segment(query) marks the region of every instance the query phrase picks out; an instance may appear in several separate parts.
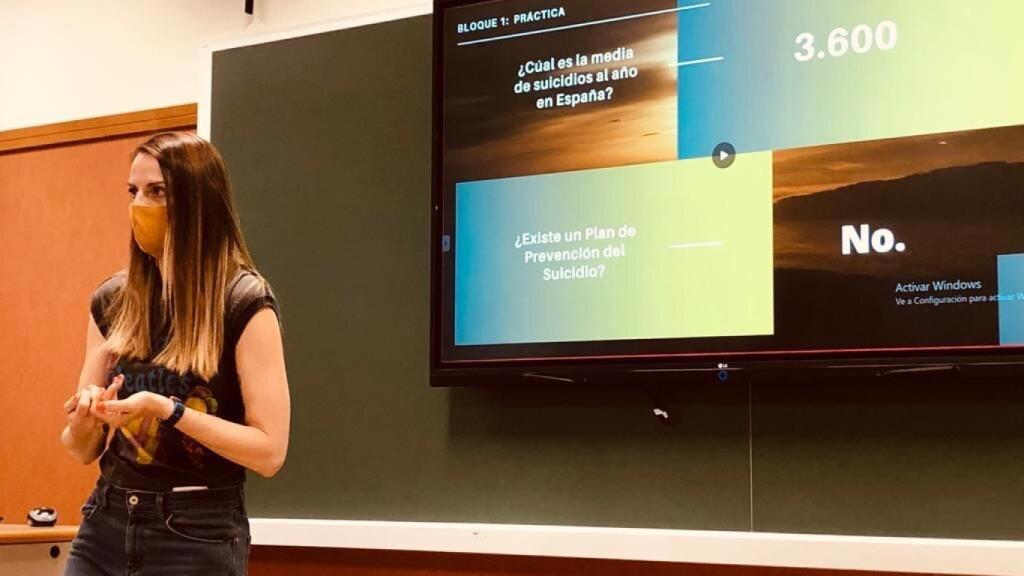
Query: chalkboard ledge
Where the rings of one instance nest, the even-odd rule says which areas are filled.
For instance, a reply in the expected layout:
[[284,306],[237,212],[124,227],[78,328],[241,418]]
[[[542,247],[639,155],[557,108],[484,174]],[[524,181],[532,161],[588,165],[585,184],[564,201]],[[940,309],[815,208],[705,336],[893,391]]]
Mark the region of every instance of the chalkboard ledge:
[[1024,574],[1024,542],[1013,541],[797,534],[529,525],[283,519],[253,518],[251,522],[254,545],[365,549],[583,558],[822,569],[1014,576]]

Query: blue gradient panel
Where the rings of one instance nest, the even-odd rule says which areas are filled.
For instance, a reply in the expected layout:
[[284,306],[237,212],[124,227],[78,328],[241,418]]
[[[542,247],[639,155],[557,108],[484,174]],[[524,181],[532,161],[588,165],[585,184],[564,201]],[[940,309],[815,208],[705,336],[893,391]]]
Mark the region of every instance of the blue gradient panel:
[[[767,152],[736,157],[735,165],[723,171],[706,158],[460,183],[456,185],[455,276],[455,345],[460,346],[537,342],[764,335],[773,333],[772,154]],[[543,233],[551,233],[550,240],[539,240]]]
[[997,256],[998,268],[998,286],[1000,295],[1014,295],[1013,300],[999,302],[999,332],[1001,345],[1016,344],[1024,344],[1024,254],[1014,254]]
[[[720,61],[678,66],[678,154],[680,158],[707,156],[719,142],[731,142],[740,153],[1020,124],[1024,123],[1024,82],[1019,71],[1024,49],[1019,26],[1024,18],[1024,2],[1017,0],[973,2],[946,0],[708,0],[709,5],[678,12],[678,58],[680,63],[721,57]],[[855,27],[870,27],[870,48],[855,53],[850,38]],[[839,28],[846,30],[849,47],[839,56],[830,51],[829,36]],[[888,34],[875,32],[886,21],[896,30],[895,41],[887,50],[878,45],[890,42]],[[807,41],[796,42],[803,32],[814,36],[811,50],[804,50]],[[866,40],[862,28],[857,47],[863,50]],[[701,4],[693,0],[680,0],[679,7]],[[836,40],[834,53],[842,53],[842,40]],[[806,61],[798,61],[796,54],[814,54]],[[990,101],[980,106],[979,93]]]

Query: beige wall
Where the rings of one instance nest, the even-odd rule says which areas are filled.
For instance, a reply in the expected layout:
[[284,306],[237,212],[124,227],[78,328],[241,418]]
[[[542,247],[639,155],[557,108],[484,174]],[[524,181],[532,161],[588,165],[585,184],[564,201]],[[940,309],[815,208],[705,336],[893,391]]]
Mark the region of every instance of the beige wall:
[[203,45],[376,12],[411,6],[431,6],[426,0],[255,0],[255,15],[249,16],[243,12],[244,0],[0,0],[0,131],[200,101],[200,50]]

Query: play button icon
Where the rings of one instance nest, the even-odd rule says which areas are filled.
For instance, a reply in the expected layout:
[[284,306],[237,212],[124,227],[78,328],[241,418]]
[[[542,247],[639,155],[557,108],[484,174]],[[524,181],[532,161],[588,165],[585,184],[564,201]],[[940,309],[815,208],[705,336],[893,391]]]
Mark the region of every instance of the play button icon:
[[734,146],[727,142],[724,142],[717,145],[714,149],[712,155],[712,160],[717,167],[723,169],[730,167],[735,160],[736,152]]

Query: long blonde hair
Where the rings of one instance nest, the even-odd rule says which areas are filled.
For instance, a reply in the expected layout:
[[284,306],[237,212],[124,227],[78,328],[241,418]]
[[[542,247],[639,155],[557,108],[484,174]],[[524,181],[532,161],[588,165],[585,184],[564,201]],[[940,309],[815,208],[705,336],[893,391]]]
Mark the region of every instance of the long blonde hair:
[[[226,295],[228,284],[239,269],[250,270],[259,280],[257,288],[266,290],[265,281],[258,274],[242,234],[225,163],[213,145],[190,133],[168,132],[155,135],[137,147],[131,156],[132,161],[141,153],[157,159],[165,182],[168,222],[161,265],[139,248],[134,239],[130,239],[130,261],[124,288],[112,299],[108,317],[112,319],[106,345],[116,356],[144,360],[157,353],[152,360],[182,374],[192,373],[208,381],[216,374],[224,344]],[[151,350],[151,321],[157,311],[170,323],[170,330],[166,345],[159,351]]]

